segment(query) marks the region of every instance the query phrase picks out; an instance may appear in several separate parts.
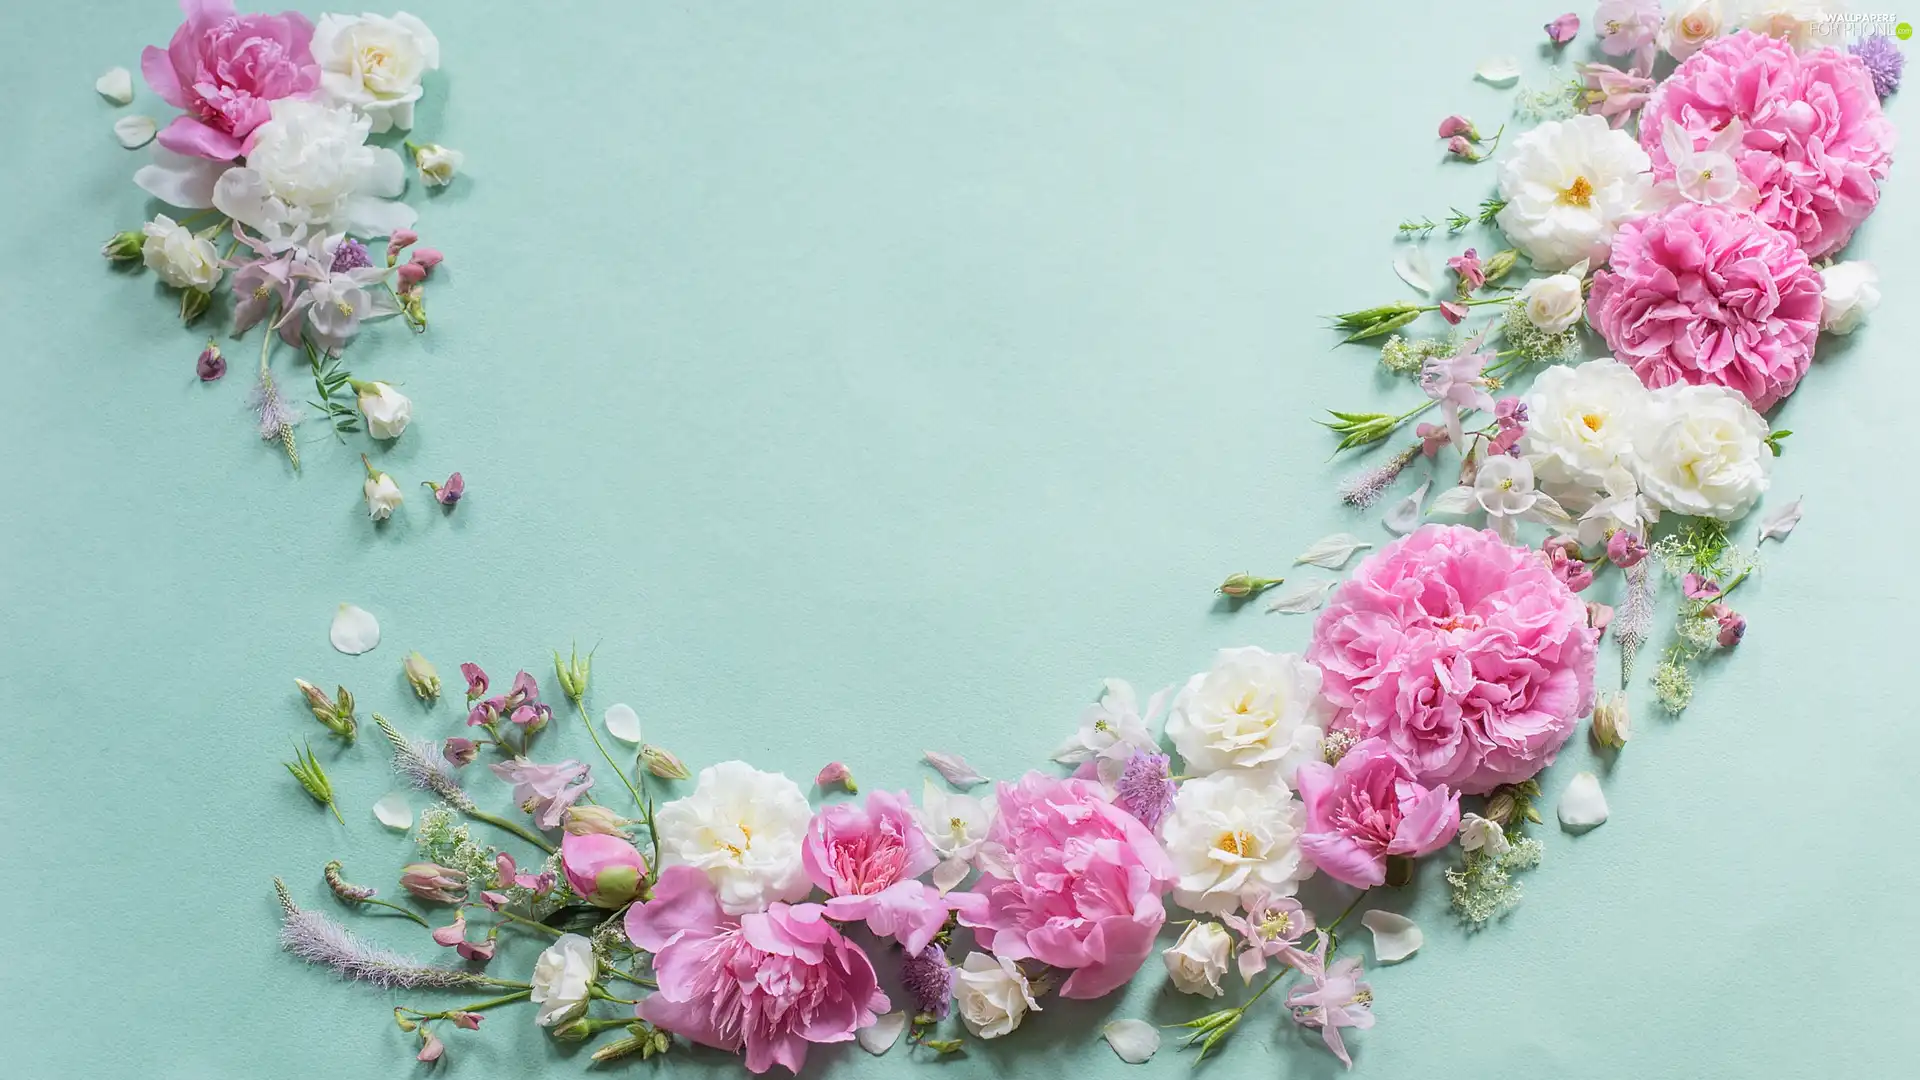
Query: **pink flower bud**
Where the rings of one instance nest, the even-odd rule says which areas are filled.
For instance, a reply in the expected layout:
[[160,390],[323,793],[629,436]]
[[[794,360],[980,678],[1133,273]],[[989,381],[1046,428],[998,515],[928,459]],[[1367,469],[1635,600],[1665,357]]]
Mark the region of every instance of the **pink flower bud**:
[[1468,119],[1459,115],[1450,115],[1439,124],[1438,137],[1445,139],[1451,139],[1457,136],[1465,136],[1469,138],[1477,138],[1477,132],[1472,122]]
[[644,883],[647,869],[644,859],[629,841],[611,835],[567,833],[563,836],[561,846],[562,865],[569,884],[575,893],[597,906],[611,909],[620,907],[637,896]]
[[1715,640],[1721,648],[1730,648],[1740,643],[1746,631],[1747,622],[1743,616],[1729,609],[1722,608],[1716,619],[1720,628]]
[[436,249],[423,247],[415,251],[412,257],[412,261],[430,270],[442,263],[444,259],[443,254]]
[[399,266],[397,274],[403,286],[417,285],[427,277],[427,269],[416,262],[409,262]]
[[1709,600],[1720,595],[1721,589],[1718,583],[1699,574],[1689,572],[1682,579],[1683,593],[1691,600]]
[[198,357],[196,367],[197,376],[203,381],[208,382],[216,380],[224,375],[227,369],[227,364],[217,344],[209,339],[208,345]]
[[835,785],[842,786],[848,793],[857,793],[858,789],[850,770],[845,764],[836,761],[830,763],[819,772],[815,782],[817,787],[825,789]]
[[457,767],[463,767],[471,763],[477,755],[478,744],[473,740],[462,737],[450,737],[444,742],[443,755],[449,763]]
[[436,943],[444,947],[453,947],[465,941],[466,924],[463,911],[456,914],[455,922],[433,930],[431,936]]
[[1570,12],[1558,17],[1544,27],[1547,36],[1556,47],[1563,46],[1575,38],[1578,34],[1582,22],[1577,14]]
[[454,1012],[449,1014],[448,1018],[452,1020],[457,1027],[469,1030],[478,1030],[483,1019],[483,1014],[475,1012]]
[[1609,559],[1621,568],[1629,568],[1637,564],[1647,556],[1647,549],[1643,539],[1639,533],[1624,529],[1619,529],[1610,534],[1607,543],[1607,554]]
[[434,1035],[430,1028],[421,1027],[420,1031],[423,1041],[423,1046],[417,1055],[417,1060],[424,1062],[435,1062],[443,1056],[445,1050],[444,1043]]
[[1468,307],[1462,304],[1451,301],[1441,301],[1439,305],[1442,316],[1451,324],[1459,324],[1466,318],[1470,311]]
[[1452,155],[1468,161],[1476,162],[1480,160],[1481,156],[1468,138],[1462,135],[1455,135],[1448,140],[1447,147],[1448,152]]

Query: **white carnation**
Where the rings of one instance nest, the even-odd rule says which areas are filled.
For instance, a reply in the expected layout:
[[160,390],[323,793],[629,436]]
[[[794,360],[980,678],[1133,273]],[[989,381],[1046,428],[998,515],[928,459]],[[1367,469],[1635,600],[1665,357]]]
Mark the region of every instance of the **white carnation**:
[[655,819],[663,865],[689,865],[705,871],[715,888],[724,912],[735,914],[764,910],[772,902],[802,900],[810,890],[800,852],[812,811],[798,786],[783,774],[766,773],[736,759],[701,770],[693,794],[659,807]]
[[1542,271],[1561,271],[1584,259],[1599,264],[1607,259],[1612,239],[1620,224],[1651,212],[1651,161],[1633,138],[1596,115],[1587,115],[1542,124],[1521,136],[1499,170],[1499,192],[1506,203],[1496,220],[1509,239]]

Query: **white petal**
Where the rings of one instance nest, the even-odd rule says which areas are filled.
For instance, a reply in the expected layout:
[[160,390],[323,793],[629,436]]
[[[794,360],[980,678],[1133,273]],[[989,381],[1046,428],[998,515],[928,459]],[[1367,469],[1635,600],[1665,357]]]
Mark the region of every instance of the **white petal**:
[[1511,57],[1494,57],[1483,60],[1475,70],[1475,77],[1496,87],[1508,87],[1518,80],[1520,73],[1519,64]]
[[330,641],[337,650],[350,655],[359,655],[371,650],[379,644],[380,630],[377,619],[370,613],[354,605],[343,603],[338,607],[330,629]]
[[604,713],[603,718],[608,733],[614,737],[628,743],[639,744],[642,740],[642,734],[640,720],[635,710],[623,703],[618,703],[609,707]]
[[1110,1022],[1103,1027],[1102,1034],[1120,1058],[1128,1064],[1140,1064],[1151,1058],[1159,1048],[1161,1038],[1156,1028],[1138,1019],[1123,1019]]
[[1535,492],[1536,497],[1524,516],[1546,523],[1563,525],[1572,523],[1572,519],[1565,509],[1551,497],[1542,492]]
[[1385,528],[1398,535],[1404,535],[1414,530],[1420,523],[1421,509],[1432,482],[1430,477],[1417,490],[1395,504],[1383,517],[1382,522]]
[[137,149],[152,141],[157,132],[157,123],[153,118],[143,115],[124,116],[114,122],[113,129],[116,137],[126,149]]
[[1316,610],[1324,604],[1329,594],[1337,585],[1338,581],[1330,580],[1301,583],[1281,595],[1268,606],[1267,611],[1273,613],[1299,614]]
[[396,793],[385,796],[376,802],[372,808],[374,816],[385,826],[391,829],[402,831],[410,829],[414,822],[414,812],[405,795]]
[[130,103],[133,98],[134,92],[130,73],[128,69],[116,66],[99,77],[95,85],[97,92],[117,106],[124,106]]
[[410,205],[394,200],[354,195],[347,201],[343,220],[335,221],[335,225],[354,235],[365,238],[390,236],[395,231],[410,228],[417,223],[417,211]]
[[927,762],[947,780],[949,784],[963,789],[986,782],[986,778],[980,774],[960,755],[929,750],[924,752]]
[[1595,774],[1583,771],[1575,774],[1569,782],[1561,797],[1558,808],[1558,815],[1563,825],[1577,829],[1592,828],[1605,822],[1608,817],[1607,803]]
[[1759,541],[1770,539],[1784,540],[1796,527],[1802,516],[1801,506],[1802,498],[1797,498],[1790,503],[1771,512],[1762,519],[1759,534]]
[[1355,552],[1374,546],[1348,533],[1336,533],[1318,540],[1295,559],[1294,565],[1309,564],[1330,569],[1340,569]]
[[188,209],[205,209],[213,207],[213,196],[217,182],[231,167],[231,162],[219,162],[180,154],[155,145],[151,163],[138,169],[133,177],[135,184],[150,195],[171,206]]
[[884,1054],[898,1039],[905,1027],[907,1017],[904,1011],[895,1011],[878,1016],[874,1023],[856,1031],[856,1039],[862,1048],[874,1055]]
[[1401,279],[1424,297],[1431,296],[1433,290],[1430,263],[1422,248],[1408,244],[1396,257],[1394,263],[1394,270]]
[[931,876],[931,881],[940,892],[944,894],[959,885],[970,874],[971,868],[967,860],[955,857],[946,859],[936,865]]
[[1442,492],[1427,510],[1428,515],[1438,514],[1459,515],[1470,513],[1478,507],[1475,491],[1471,486],[1459,485]]
[[1409,957],[1420,948],[1424,941],[1422,932],[1413,921],[1399,914],[1376,909],[1363,914],[1361,921],[1372,933],[1376,960],[1384,964],[1394,963]]

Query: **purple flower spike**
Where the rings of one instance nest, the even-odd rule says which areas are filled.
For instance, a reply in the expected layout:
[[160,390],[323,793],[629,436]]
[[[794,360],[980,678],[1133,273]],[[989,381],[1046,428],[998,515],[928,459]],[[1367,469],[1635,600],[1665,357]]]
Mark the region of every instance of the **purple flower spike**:
[[917,1012],[933,1016],[936,1020],[946,1018],[950,1010],[955,978],[954,972],[943,950],[936,944],[930,944],[920,952],[907,957],[902,963],[901,972],[902,983]]

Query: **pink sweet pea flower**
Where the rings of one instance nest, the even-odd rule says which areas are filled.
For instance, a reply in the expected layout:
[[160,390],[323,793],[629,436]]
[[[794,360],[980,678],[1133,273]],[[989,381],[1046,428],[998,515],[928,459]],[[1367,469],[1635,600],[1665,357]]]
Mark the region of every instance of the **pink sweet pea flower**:
[[1458,796],[1443,785],[1430,788],[1416,783],[1412,769],[1383,739],[1369,738],[1357,743],[1333,766],[1313,760],[1300,766],[1296,783],[1308,817],[1300,845],[1314,864],[1337,880],[1365,889],[1385,882],[1387,855],[1420,856],[1450,843],[1459,826]]
[[436,943],[444,947],[453,947],[465,941],[466,923],[463,910],[456,913],[456,917],[453,923],[433,930],[431,936]]
[[[516,886],[528,889],[536,893],[543,893],[551,889],[556,882],[551,874],[528,874],[520,872],[514,859],[507,853],[501,852],[496,855],[497,884],[502,888]],[[483,898],[492,895],[483,893]]]
[[1562,15],[1545,25],[1545,33],[1555,47],[1564,46],[1578,34],[1582,22],[1576,13],[1569,12]]
[[467,662],[460,665],[460,669],[467,682],[467,699],[472,701],[484,696],[489,686],[488,675],[476,664]]
[[1448,265],[1458,276],[1463,295],[1478,289],[1485,284],[1485,272],[1475,249],[1469,248],[1462,254],[1448,259]]
[[417,1060],[430,1063],[437,1061],[444,1055],[444,1044],[429,1028],[422,1026],[420,1030],[423,1042],[422,1048],[417,1055]]
[[1710,600],[1720,595],[1721,589],[1717,582],[1696,573],[1689,572],[1682,578],[1682,589],[1687,598],[1694,600]]
[[166,50],[149,45],[141,54],[142,75],[157,95],[186,114],[175,118],[156,138],[161,147],[179,153],[223,162],[241,156],[246,138],[270,117],[270,103],[277,99],[309,96],[319,85],[321,73],[311,53],[312,23],[298,13],[236,15],[232,0],[181,0],[186,20],[175,32]]
[[452,1020],[457,1027],[469,1030],[478,1030],[484,1017],[482,1013],[461,1011],[450,1013],[448,1018]]
[[639,893],[647,872],[645,860],[629,841],[611,835],[567,833],[561,843],[562,864],[568,881],[574,892],[595,906],[612,909],[621,907]]
[[812,820],[802,852],[802,861],[811,882],[831,895],[824,907],[829,918],[862,921],[878,936],[895,938],[908,953],[916,954],[925,948],[945,923],[950,911],[963,910],[982,917],[985,912],[983,899],[967,892],[947,896],[917,878],[937,865],[938,858],[913,815],[912,802],[903,795],[882,791],[869,794],[864,807],[846,802],[825,807]]
[[1438,129],[1438,137],[1444,139],[1451,139],[1457,136],[1464,136],[1470,139],[1477,138],[1478,134],[1476,128],[1468,118],[1458,115],[1450,115],[1441,122]]
[[1470,309],[1465,305],[1452,301],[1441,301],[1438,306],[1444,319],[1451,325],[1458,325],[1469,315]]

